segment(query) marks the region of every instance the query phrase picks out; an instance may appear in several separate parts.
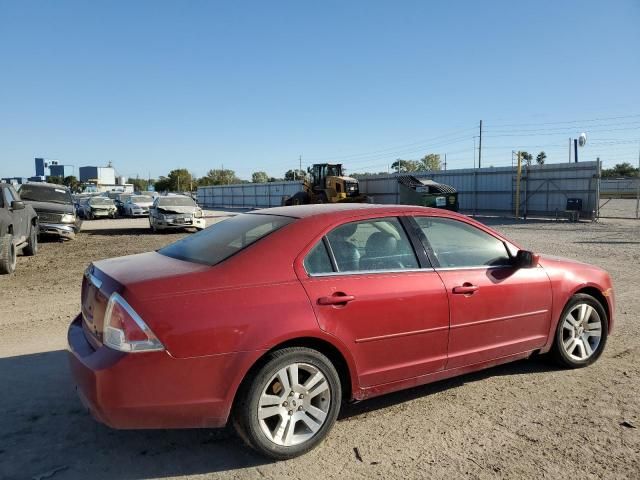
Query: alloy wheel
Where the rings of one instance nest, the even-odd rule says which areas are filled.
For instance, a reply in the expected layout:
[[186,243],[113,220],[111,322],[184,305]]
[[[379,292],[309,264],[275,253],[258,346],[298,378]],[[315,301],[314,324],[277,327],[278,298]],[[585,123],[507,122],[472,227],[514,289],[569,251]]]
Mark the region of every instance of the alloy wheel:
[[590,358],[597,350],[602,337],[602,321],[596,309],[586,303],[579,303],[574,306],[566,315],[563,321],[562,330],[562,346],[566,354],[573,360],[583,362]]
[[263,389],[258,402],[258,419],[263,434],[273,443],[283,446],[291,446],[298,445],[309,440],[319,431],[326,421],[330,406],[331,392],[329,383],[323,372],[315,366],[305,363],[292,363],[277,371],[269,380]]

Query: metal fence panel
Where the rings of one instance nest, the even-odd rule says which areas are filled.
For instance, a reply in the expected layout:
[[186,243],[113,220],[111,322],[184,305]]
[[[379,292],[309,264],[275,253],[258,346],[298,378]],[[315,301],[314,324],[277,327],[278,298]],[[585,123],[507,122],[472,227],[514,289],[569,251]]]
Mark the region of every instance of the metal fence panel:
[[[597,213],[599,203],[598,188],[599,162],[582,162],[576,163],[537,165],[521,168],[519,215],[533,215],[554,216],[564,212],[568,198],[578,198],[582,200],[581,218],[593,218]],[[412,175],[453,186],[458,192],[460,210],[467,213],[510,215],[515,212],[517,168],[513,167],[496,167],[479,169],[465,169],[431,172],[417,172]],[[234,185],[198,187],[198,202],[206,208],[227,207],[259,208],[280,206],[284,198],[302,190],[302,181],[257,184],[253,183]],[[396,174],[359,177],[361,193],[367,195],[373,203],[394,204],[399,202],[399,189]]]
[[282,205],[283,198],[290,196],[302,190],[302,182],[298,181],[291,181],[289,182],[275,182],[259,184],[253,183],[229,185],[222,185],[198,187],[198,203],[205,208],[265,208],[278,206]]
[[[578,163],[539,165],[523,167],[520,184],[520,214],[554,216],[565,210],[568,198],[582,198],[582,217],[593,218],[597,209],[597,188],[598,162],[582,162]],[[517,167],[496,167],[479,169],[466,169],[432,172],[418,172],[411,174],[419,178],[428,179],[453,186],[458,192],[460,210],[468,213],[501,214],[511,214],[515,213]],[[361,192],[372,198],[372,202],[388,204],[398,203],[398,193],[397,174],[359,177]]]

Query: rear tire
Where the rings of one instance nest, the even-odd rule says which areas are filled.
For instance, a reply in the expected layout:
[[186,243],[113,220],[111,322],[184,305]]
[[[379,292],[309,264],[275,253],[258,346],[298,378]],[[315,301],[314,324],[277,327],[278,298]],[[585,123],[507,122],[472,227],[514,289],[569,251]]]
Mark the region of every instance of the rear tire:
[[565,307],[559,319],[552,349],[552,356],[559,365],[566,368],[580,368],[590,365],[598,359],[604,349],[608,335],[608,319],[605,309],[598,300],[587,294],[575,294],[569,301]]
[[16,250],[15,245],[13,241],[13,236],[10,234],[5,234],[0,240],[0,274],[10,274],[14,272],[16,267]]
[[33,256],[37,254],[38,248],[38,225],[32,225],[30,229],[30,234],[27,246],[24,247],[23,251],[24,255],[29,256]]
[[292,206],[308,204],[310,203],[310,195],[306,192],[297,192],[285,201],[285,206]]
[[233,418],[234,425],[239,435],[247,444],[266,457],[278,460],[288,459],[304,454],[318,445],[326,436],[335,422],[339,412],[342,395],[340,380],[336,369],[327,357],[313,349],[298,347],[290,347],[268,354],[262,367],[246,378],[237,394]]

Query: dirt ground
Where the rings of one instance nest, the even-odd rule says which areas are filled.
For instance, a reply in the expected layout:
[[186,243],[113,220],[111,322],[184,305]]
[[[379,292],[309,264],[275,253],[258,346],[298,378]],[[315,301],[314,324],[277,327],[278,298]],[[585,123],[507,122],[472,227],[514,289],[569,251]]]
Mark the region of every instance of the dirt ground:
[[530,250],[583,260],[606,268],[613,275],[618,307],[615,330],[601,359],[589,368],[574,371],[560,370],[541,359],[527,360],[344,407],[340,419],[326,441],[308,455],[287,462],[271,463],[247,450],[231,432],[204,430],[164,431],[114,431],[95,422],[80,405],[69,378],[66,354],[66,328],[78,311],[82,272],[90,261],[156,249],[179,238],[183,233],[150,235],[143,219],[87,222],[75,241],[43,243],[37,257],[19,257],[16,274],[0,278],[0,478],[108,479],[195,478],[537,478],[640,478],[640,220],[601,219],[598,223],[574,223],[530,220],[525,223],[496,219],[484,220]]

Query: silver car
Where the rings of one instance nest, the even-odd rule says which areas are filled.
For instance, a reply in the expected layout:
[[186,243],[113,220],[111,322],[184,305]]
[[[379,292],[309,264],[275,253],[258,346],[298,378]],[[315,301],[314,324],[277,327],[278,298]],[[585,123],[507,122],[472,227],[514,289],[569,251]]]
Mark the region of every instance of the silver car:
[[161,230],[174,229],[194,228],[198,230],[204,229],[206,225],[202,210],[200,209],[192,198],[182,195],[170,195],[166,196],[157,197],[149,211],[149,216],[150,226],[153,232]]
[[152,205],[154,201],[153,197],[145,195],[131,195],[125,202],[123,208],[125,216],[146,216],[149,214],[149,210]]

